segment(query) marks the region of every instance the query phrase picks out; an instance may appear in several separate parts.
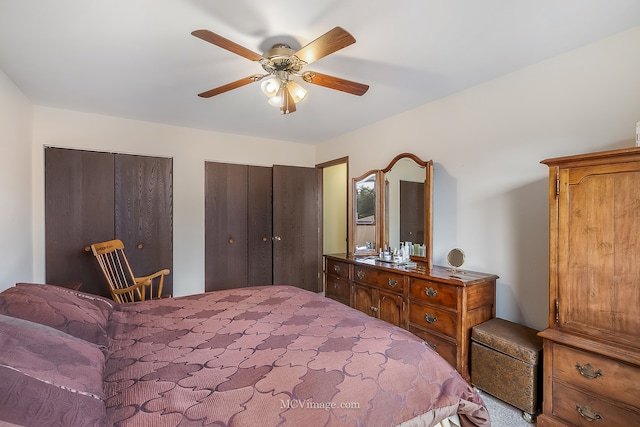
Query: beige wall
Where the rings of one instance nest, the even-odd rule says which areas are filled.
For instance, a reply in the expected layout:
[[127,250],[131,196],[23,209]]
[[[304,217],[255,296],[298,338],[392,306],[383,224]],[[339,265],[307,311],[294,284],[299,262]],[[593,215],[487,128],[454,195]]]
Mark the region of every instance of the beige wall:
[[33,276],[33,268],[31,255],[32,249],[31,206],[31,155],[30,148],[32,117],[32,107],[29,101],[8,78],[4,72],[0,70],[0,197],[2,201],[0,209],[0,291],[19,281],[31,281]]
[[434,263],[446,266],[446,254],[451,248],[460,247],[467,253],[465,268],[498,274],[497,311],[499,316],[540,328],[546,327],[548,310],[548,267],[547,168],[538,162],[550,157],[634,146],[635,124],[640,118],[640,26],[629,31],[553,58],[454,95],[423,106],[319,145],[317,152],[317,162],[345,156],[350,158],[349,172],[352,178],[374,168],[383,168],[397,153],[410,152],[434,162]]
[[347,188],[346,184],[347,178],[347,163],[341,163],[323,169],[323,253],[344,253],[348,250],[346,248],[347,230]]
[[35,281],[44,281],[44,146],[50,146],[168,157],[173,158],[173,179],[174,269],[174,296],[203,292],[204,285],[204,161],[219,161],[267,166],[275,164],[314,167],[315,146],[237,136],[77,112],[35,106],[33,132],[33,170],[34,260]]

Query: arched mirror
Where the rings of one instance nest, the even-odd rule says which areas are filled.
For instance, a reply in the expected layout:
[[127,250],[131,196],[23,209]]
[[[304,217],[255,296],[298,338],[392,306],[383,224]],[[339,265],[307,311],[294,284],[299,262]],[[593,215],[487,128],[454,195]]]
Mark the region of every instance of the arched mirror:
[[[432,161],[424,161],[409,153],[404,153],[395,157],[386,168],[379,170],[372,170],[352,180],[351,210],[353,215],[351,231],[351,247],[354,255],[371,255],[378,254],[380,249],[397,248],[402,244],[410,243],[412,260],[426,262],[430,270],[432,266],[432,208],[433,166]],[[373,210],[370,203],[373,198],[374,204]]]
[[384,182],[383,210],[384,224],[383,245],[394,248],[409,244],[412,259],[427,262],[431,269],[432,251],[432,190],[433,168],[431,161],[424,161],[409,153],[404,153],[395,157],[386,168],[382,170]]

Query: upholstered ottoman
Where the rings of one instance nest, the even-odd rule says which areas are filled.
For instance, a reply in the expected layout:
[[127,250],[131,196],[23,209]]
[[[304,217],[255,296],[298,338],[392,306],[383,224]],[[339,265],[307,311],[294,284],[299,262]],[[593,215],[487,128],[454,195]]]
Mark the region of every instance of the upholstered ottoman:
[[542,375],[542,339],[537,336],[538,331],[528,327],[499,318],[494,318],[472,328],[471,343],[471,382],[474,386],[523,411],[523,416],[528,422],[533,422],[540,405],[542,393],[540,380]]

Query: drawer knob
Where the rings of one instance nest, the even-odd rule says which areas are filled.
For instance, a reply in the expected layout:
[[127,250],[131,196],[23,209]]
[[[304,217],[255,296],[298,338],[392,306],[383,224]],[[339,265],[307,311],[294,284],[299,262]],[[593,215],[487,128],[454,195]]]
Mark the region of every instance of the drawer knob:
[[578,404],[576,402],[576,409],[580,415],[588,421],[590,422],[595,421],[601,420],[602,416],[598,413],[593,411],[589,406],[582,407]]
[[436,296],[437,296],[438,291],[434,289],[430,287],[431,288],[425,288],[425,292],[428,297],[432,298]]
[[425,319],[428,323],[432,324],[436,322],[438,317],[432,314],[428,313],[426,314],[425,315]]
[[371,309],[373,312],[377,312],[378,311],[378,307],[372,306],[371,305]]
[[362,279],[361,280],[363,279],[365,275],[364,271],[360,270],[359,269],[356,273],[356,277],[357,275],[358,279]]
[[602,376],[602,373],[600,369],[596,370],[589,364],[583,365],[585,366],[579,365],[581,364],[577,362],[575,366],[581,375],[589,379],[595,379]]
[[335,288],[333,289],[339,289],[340,287],[341,286],[337,283],[334,283],[333,287]]
[[393,278],[389,278],[388,281],[388,285],[392,287],[393,287],[397,286],[398,282],[394,279]]
[[335,272],[339,273],[340,271],[340,266],[336,264],[335,266],[334,264],[334,268],[333,266]]

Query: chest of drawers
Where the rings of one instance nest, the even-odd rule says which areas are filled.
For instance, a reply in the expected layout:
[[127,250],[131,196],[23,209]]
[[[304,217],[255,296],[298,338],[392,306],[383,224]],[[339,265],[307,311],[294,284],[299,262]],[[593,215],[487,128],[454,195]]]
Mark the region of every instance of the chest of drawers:
[[[548,330],[541,333],[545,340],[545,383],[546,391],[551,397],[550,407],[553,407],[553,412],[544,414],[538,421],[543,425],[564,425],[587,426],[599,425],[616,426],[640,426],[640,366],[609,356],[621,351],[618,346],[610,351],[585,337],[577,340],[573,337],[568,337],[557,331]],[[597,352],[590,351],[594,346],[605,351]]]
[[420,264],[414,266],[395,266],[370,259],[360,259],[344,255],[325,255],[325,295],[375,317],[387,321],[410,331],[421,338],[469,380],[470,333],[473,326],[495,317],[495,290],[497,275],[466,271],[453,272],[444,267],[434,266],[431,270]]

